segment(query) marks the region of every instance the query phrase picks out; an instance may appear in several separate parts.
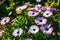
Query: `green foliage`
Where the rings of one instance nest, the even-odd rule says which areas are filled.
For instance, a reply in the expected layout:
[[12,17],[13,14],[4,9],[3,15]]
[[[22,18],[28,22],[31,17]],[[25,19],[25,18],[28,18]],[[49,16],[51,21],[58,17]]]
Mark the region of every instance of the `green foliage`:
[[22,16],[17,16],[17,21],[16,19],[13,23],[13,25],[19,27],[24,26],[26,22],[26,18]]

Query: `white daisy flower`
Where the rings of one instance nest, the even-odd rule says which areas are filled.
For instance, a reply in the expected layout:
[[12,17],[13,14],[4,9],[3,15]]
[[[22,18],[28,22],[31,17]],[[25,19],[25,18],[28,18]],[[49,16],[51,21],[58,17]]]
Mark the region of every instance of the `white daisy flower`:
[[44,17],[50,17],[53,13],[50,11],[45,11],[43,14]]
[[0,37],[1,37],[4,31],[2,30],[0,30]]
[[16,36],[20,36],[23,32],[23,29],[22,28],[18,28],[16,29],[15,29],[12,35],[16,37]]
[[35,25],[32,25],[29,29],[29,31],[27,31],[33,34],[37,33],[39,31],[39,27]]
[[26,40],[33,40],[31,38],[27,38]]
[[28,16],[36,16],[40,13],[39,12],[33,11],[29,11],[28,14]]
[[10,17],[5,17],[3,18],[2,18],[1,22],[0,20],[1,25],[4,25],[10,21]]
[[43,0],[36,0],[36,2],[41,2]]
[[35,19],[35,23],[38,25],[42,25],[47,23],[47,19],[42,17],[38,17]]

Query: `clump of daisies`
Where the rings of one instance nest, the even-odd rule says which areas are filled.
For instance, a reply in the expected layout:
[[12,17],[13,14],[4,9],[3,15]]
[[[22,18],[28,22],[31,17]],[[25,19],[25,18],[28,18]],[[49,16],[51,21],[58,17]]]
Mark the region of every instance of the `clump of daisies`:
[[42,16],[47,18],[54,14],[55,14],[56,10],[56,8],[51,7],[43,6],[40,4],[36,5],[35,6],[35,7],[29,9],[28,16],[37,16],[41,13],[43,12]]
[[[28,9],[27,17],[35,17],[34,21],[34,25],[31,25],[27,31],[28,34],[32,33],[30,34],[35,34],[39,32],[39,29],[42,33],[46,34],[50,34],[49,35],[53,33],[54,26],[52,26],[51,22],[49,25],[48,22],[48,18],[54,14],[55,14],[56,10],[56,8],[49,7],[45,6],[47,5],[43,6],[40,4],[35,5],[33,8]],[[20,26],[20,28],[15,29],[12,34],[13,36],[18,37],[16,36],[21,36],[22,35],[24,30],[21,28],[21,27],[25,26],[25,24],[27,25],[28,24],[30,23],[28,23],[26,24],[26,20],[27,22],[28,19],[21,15],[19,16],[18,16],[14,19],[13,19],[11,24],[14,26],[19,27]],[[16,13],[18,14],[22,11],[28,7],[32,5],[32,4],[29,3],[31,2],[28,2],[23,5],[17,8],[16,9]],[[10,17],[5,17],[1,19],[0,24],[3,25],[7,24],[10,20]],[[0,31],[0,36],[2,36],[2,32],[4,31]],[[33,40],[31,38],[27,38],[26,40]],[[41,2],[41,0],[36,0],[37,2]],[[43,15],[40,15],[41,14]],[[27,27],[28,29],[28,26]]]
[[[38,4],[33,7],[34,8],[29,8],[28,10],[27,17],[35,17],[34,21],[34,25],[29,26],[31,27],[27,26],[28,30],[27,31],[28,34],[36,34],[40,31],[45,34],[48,34],[49,35],[53,33],[54,26],[52,26],[51,22],[49,25],[48,22],[48,18],[53,15],[55,14],[56,10],[56,8],[48,7],[46,5],[44,6],[40,4]],[[14,27],[18,27],[12,32],[12,34],[14,37],[21,36],[24,32],[22,31],[24,31],[22,27],[25,26],[25,23],[27,25],[28,23],[29,25],[28,21],[27,24],[26,23],[26,22],[28,19],[21,15],[19,16],[18,16],[14,19],[12,21],[11,25],[16,26]],[[21,14],[19,13],[28,7],[33,5],[29,3],[31,2],[28,2],[23,5],[17,8],[15,9],[17,10],[15,10],[17,14]],[[10,17],[5,17],[1,19],[0,24],[3,25],[4,25],[10,21]],[[27,38],[26,40],[33,40],[31,38]],[[37,2],[41,2],[41,0],[36,0]],[[3,31],[0,32],[1,35],[0,36],[2,36],[2,33]],[[19,27],[20,25],[20,29]],[[40,15],[41,14],[43,15]],[[28,29],[28,27],[29,27],[29,28]]]
[[[29,9],[28,14],[29,17],[32,16],[30,17],[34,16],[35,18],[35,22],[34,23],[38,25],[33,25],[29,28],[28,33],[30,33],[34,34],[38,32],[39,30],[38,24],[39,25],[41,26],[40,29],[44,34],[52,34],[54,27],[53,28],[52,24],[48,24],[48,18],[53,15],[55,14],[56,10],[56,8],[50,7],[46,4],[48,3],[44,3],[47,5],[42,6],[41,4],[35,5],[35,7]],[[41,0],[38,1],[38,0],[35,1],[40,2]],[[43,15],[38,15],[41,14]]]
[[[28,29],[28,34],[32,33],[31,34],[36,34],[37,32],[39,32],[39,28],[44,34],[52,34],[53,30],[54,29],[53,26],[51,24],[48,24],[48,18],[54,14],[55,11],[57,10],[55,8],[52,8],[52,7],[48,7],[45,5],[45,6],[43,6],[40,4],[35,5],[33,8],[28,9],[28,13],[27,13],[28,17],[31,17],[34,16],[35,18],[34,22],[36,25],[31,25],[30,28]],[[22,16],[19,16],[13,20],[12,20],[13,22],[12,25],[19,26],[21,25],[22,26],[22,25],[25,25],[27,19],[25,17]],[[24,5],[16,9],[16,11],[22,11],[27,8],[28,6],[31,6],[30,2],[25,3]],[[13,33],[13,36],[20,36],[22,33],[21,32],[23,32],[23,30],[21,28],[20,29],[19,28],[15,30]],[[35,1],[40,2],[41,0],[38,1],[38,0]],[[42,15],[39,15],[39,14],[42,14]],[[41,26],[40,28],[39,26]],[[20,33],[20,34],[17,34]],[[20,29],[21,29],[21,30]],[[20,30],[20,31],[19,31]]]

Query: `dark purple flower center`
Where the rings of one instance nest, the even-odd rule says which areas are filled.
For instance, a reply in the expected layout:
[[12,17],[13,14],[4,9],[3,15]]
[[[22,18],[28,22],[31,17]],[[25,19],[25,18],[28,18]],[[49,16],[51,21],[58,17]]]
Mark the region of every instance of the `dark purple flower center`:
[[19,30],[17,33],[19,34]]
[[42,20],[38,20],[41,22],[42,22]]
[[49,15],[49,13],[46,14]]
[[33,29],[34,32],[36,29]]
[[31,13],[34,15],[36,13]]
[[21,9],[22,8],[18,9],[21,10]]
[[46,28],[44,29],[48,31],[49,29],[50,28]]

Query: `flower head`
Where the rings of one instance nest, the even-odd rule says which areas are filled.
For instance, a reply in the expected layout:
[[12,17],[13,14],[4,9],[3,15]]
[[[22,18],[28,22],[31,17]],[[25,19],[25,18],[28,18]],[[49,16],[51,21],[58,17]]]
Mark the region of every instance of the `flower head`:
[[44,17],[50,17],[53,13],[50,11],[45,11],[43,14]]
[[28,14],[28,16],[36,16],[40,13],[39,12],[33,11],[29,11]]
[[44,25],[41,27],[40,28],[44,34],[51,34],[53,31],[53,26],[52,28],[51,24],[48,24]]
[[50,8],[50,10],[51,12],[56,13],[56,8]]
[[32,25],[29,29],[29,31],[27,31],[33,34],[37,33],[39,31],[39,27],[35,25]]
[[27,8],[27,5],[23,5],[23,6],[16,8],[16,11],[21,11]]
[[15,29],[12,35],[16,37],[16,36],[20,36],[23,32],[23,29],[22,28],[18,28],[16,29]]
[[2,18],[1,22],[0,20],[1,25],[4,25],[10,21],[10,17],[5,17],[3,18]]
[[47,23],[47,19],[43,17],[38,17],[35,19],[35,23],[38,25],[43,25]]

